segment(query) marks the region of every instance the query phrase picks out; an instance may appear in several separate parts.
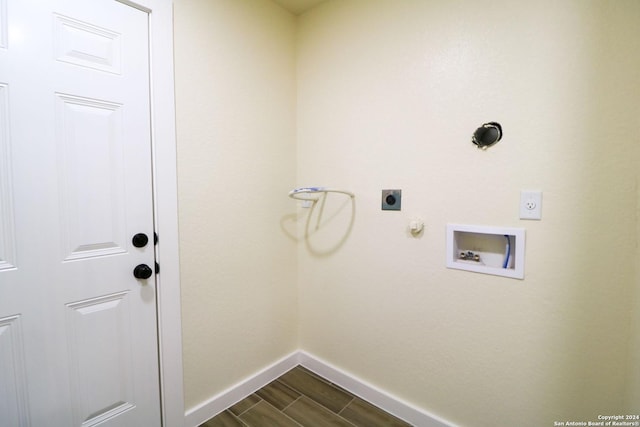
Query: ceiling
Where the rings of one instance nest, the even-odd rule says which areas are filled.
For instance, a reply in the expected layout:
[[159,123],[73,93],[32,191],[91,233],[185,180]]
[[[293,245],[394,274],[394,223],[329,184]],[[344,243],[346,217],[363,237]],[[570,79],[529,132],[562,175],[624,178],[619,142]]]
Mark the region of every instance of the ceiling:
[[326,0],[272,0],[276,3],[280,5],[291,12],[297,15],[303,13],[308,10],[325,1]]

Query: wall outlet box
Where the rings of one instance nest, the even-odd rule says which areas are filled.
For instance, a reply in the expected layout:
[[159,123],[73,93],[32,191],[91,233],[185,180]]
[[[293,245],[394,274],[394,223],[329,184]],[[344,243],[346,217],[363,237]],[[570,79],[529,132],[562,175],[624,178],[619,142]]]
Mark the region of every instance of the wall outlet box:
[[401,206],[402,190],[398,189],[389,189],[385,190],[382,190],[381,205],[381,210],[394,210],[401,211]]

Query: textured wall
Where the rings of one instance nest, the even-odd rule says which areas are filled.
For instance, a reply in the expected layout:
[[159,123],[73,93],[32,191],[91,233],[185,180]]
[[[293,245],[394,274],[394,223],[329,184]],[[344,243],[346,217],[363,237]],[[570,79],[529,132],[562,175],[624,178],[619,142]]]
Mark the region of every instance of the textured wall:
[[[265,0],[181,0],[175,2],[176,78],[186,408],[191,408],[299,347],[412,403],[461,425],[552,425],[553,420],[594,419],[601,413],[637,412],[640,393],[638,306],[640,280],[636,267],[638,228],[637,190],[640,100],[640,4],[635,1],[545,1],[529,4],[508,1],[332,0],[297,19]],[[526,280],[522,281],[445,269],[445,224],[450,222],[527,228]],[[294,184],[338,186],[356,192],[356,208],[337,196],[328,199],[322,212],[299,209],[297,218],[289,215],[294,205],[284,195]],[[503,123],[505,139],[487,152],[474,149],[469,140],[475,127],[491,119]],[[543,221],[519,221],[517,208],[520,189],[543,189]],[[381,188],[403,188],[403,211],[380,212]],[[416,239],[406,229],[415,215],[426,219],[426,231]],[[299,228],[298,253],[291,236]]]
[[182,0],[175,2],[175,44],[180,236],[185,388],[186,409],[190,408],[235,384],[297,348],[296,252],[294,241],[281,231],[281,220],[294,206],[286,195],[295,180],[295,114],[294,17],[269,1],[257,0]]
[[[467,426],[552,425],[555,420],[596,420],[599,414],[640,411],[637,400],[624,406],[628,369],[630,327],[636,259],[636,194],[640,79],[640,4],[636,1],[514,1],[333,0],[300,17],[298,32],[298,184],[343,187],[356,193],[356,208],[336,210],[299,248],[301,345],[304,349],[416,405],[452,421]],[[448,222],[523,227],[527,230],[525,281],[445,269],[445,227]],[[504,125],[504,140],[486,152],[475,149],[469,139],[476,127],[492,119]],[[543,190],[543,221],[520,221],[517,214],[520,189]],[[380,211],[380,189],[402,188],[402,212]],[[415,239],[406,232],[409,220],[416,215],[427,220],[424,235]]]

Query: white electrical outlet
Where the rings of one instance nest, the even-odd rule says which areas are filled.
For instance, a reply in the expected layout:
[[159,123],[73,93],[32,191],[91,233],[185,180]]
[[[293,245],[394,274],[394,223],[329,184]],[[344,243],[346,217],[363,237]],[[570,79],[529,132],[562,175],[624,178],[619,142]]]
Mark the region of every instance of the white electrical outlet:
[[522,190],[520,198],[520,219],[531,220],[541,220],[542,198],[542,191],[526,191]]

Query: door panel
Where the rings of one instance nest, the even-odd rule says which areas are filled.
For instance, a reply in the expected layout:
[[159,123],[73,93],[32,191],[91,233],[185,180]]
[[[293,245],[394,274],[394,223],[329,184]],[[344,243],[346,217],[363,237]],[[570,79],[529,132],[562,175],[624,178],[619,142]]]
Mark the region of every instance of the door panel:
[[[0,83],[0,271],[14,268],[15,260],[14,224],[13,217],[13,190],[10,179],[10,175],[11,155],[9,149],[9,129],[8,106],[8,85]],[[0,14],[3,12],[0,6]],[[3,21],[0,16],[0,23]]]
[[4,379],[0,383],[0,396],[4,396],[0,403],[0,411],[2,422],[9,426],[23,427],[28,425],[28,416],[26,404],[26,391],[27,381],[24,366],[24,358],[22,342],[23,334],[21,326],[20,317],[16,315],[0,319],[0,378]]
[[124,151],[122,129],[122,105],[62,94],[56,94],[56,119],[58,152],[60,159],[58,163],[61,188],[61,216],[63,223],[64,261],[126,253],[126,216],[124,191],[125,183],[123,164]]
[[54,35],[56,59],[80,66],[88,67],[121,75],[120,69],[121,59],[121,34],[61,15],[55,15]]
[[0,187],[0,424],[12,419],[9,425],[86,426],[160,426],[155,289],[155,276],[145,280],[134,279],[132,271],[138,264],[154,265],[153,243],[137,249],[130,241],[137,232],[153,236],[148,45],[148,14],[113,0],[0,0]]
[[131,315],[128,292],[122,292],[114,294],[68,304],[67,321],[69,357],[69,370],[71,375],[72,397],[74,412],[74,425],[94,425],[106,418],[116,416],[135,407],[135,403],[132,378],[133,374],[132,345],[128,322]]
[[7,18],[7,0],[0,0],[0,49],[5,49],[7,46],[8,31]]

